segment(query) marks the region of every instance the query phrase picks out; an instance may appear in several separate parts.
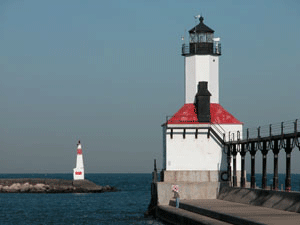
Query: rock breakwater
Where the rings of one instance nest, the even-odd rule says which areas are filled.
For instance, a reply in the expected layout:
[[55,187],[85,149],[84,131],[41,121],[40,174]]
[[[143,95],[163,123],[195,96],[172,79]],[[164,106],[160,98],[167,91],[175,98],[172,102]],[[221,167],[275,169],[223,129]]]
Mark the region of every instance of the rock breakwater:
[[90,193],[113,192],[118,190],[114,187],[108,185],[102,186],[98,185],[88,180],[80,180],[72,181],[74,180],[52,179],[26,178],[23,178],[21,179],[0,179],[0,193]]

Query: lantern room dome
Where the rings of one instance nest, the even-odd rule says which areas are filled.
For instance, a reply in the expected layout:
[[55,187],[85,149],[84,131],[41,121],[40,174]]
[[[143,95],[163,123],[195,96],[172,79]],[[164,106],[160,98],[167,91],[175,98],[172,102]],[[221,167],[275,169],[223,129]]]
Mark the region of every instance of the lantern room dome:
[[190,30],[189,29],[189,33],[214,33],[214,30],[213,30],[207,26],[203,23],[204,19],[201,15],[200,19],[200,23],[196,26]]

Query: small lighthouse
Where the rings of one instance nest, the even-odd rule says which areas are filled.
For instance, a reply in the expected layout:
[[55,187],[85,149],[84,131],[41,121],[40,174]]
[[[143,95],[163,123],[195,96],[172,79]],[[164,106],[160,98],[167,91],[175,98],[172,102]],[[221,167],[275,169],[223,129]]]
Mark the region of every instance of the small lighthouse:
[[84,180],[84,166],[83,162],[82,147],[79,139],[77,146],[77,153],[76,168],[73,169],[73,179],[76,180]]

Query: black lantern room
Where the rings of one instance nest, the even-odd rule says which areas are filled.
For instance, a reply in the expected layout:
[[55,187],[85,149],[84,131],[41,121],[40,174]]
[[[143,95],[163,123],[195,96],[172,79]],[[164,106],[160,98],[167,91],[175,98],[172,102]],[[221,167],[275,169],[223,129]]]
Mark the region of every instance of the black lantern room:
[[182,51],[182,55],[208,55],[206,54],[215,55],[220,55],[221,53],[221,47],[219,41],[218,43],[219,40],[215,41],[214,36],[214,31],[203,23],[204,19],[201,15],[200,19],[200,23],[189,31],[189,45],[183,44]]

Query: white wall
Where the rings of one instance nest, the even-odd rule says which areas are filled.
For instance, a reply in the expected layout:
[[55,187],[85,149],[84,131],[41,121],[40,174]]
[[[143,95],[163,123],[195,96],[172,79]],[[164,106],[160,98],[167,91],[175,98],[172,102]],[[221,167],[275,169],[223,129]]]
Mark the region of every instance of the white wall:
[[219,56],[209,56],[209,61],[208,59],[209,65],[209,71],[210,75],[208,83],[208,89],[211,93],[212,94],[211,99],[211,103],[219,103]]
[[185,103],[194,103],[194,99],[197,91],[195,84],[196,84],[196,79],[195,70],[196,70],[195,66],[196,60],[195,62],[195,57],[185,57]]
[[[227,170],[227,156],[223,150],[223,147],[215,137],[211,133],[210,138],[207,138],[207,133],[208,129],[198,129],[198,139],[195,138],[195,129],[186,129],[186,136],[184,140],[183,135],[183,129],[173,129],[173,137],[171,140],[170,129],[165,130],[164,128],[165,139],[164,154],[164,167],[167,171],[176,170]],[[201,124],[180,124],[178,125],[166,125],[169,127],[174,127],[172,128],[181,127],[206,127],[209,125]],[[237,125],[221,125],[223,129],[227,132],[230,130],[236,130],[238,129],[242,130],[242,124]],[[238,154],[237,159],[237,170],[240,170],[240,157]]]
[[[171,130],[169,128],[166,133],[166,170],[218,170],[225,165],[220,165],[224,162],[222,151],[222,147],[219,142],[214,139],[212,135],[207,139],[207,129],[198,129],[198,139],[195,138],[195,129],[187,129],[185,140],[183,137],[183,129],[177,130],[179,129],[173,129],[173,136],[172,140],[170,134]],[[191,127],[191,125],[184,125],[181,124],[177,126],[184,127]],[[208,125],[201,125],[202,127]]]
[[195,55],[193,56],[189,56],[185,57],[185,103],[194,103],[194,99],[197,92],[197,86],[199,81],[208,81],[208,89],[212,95],[211,98],[211,103],[219,103],[219,56],[203,55]]

